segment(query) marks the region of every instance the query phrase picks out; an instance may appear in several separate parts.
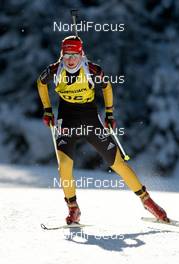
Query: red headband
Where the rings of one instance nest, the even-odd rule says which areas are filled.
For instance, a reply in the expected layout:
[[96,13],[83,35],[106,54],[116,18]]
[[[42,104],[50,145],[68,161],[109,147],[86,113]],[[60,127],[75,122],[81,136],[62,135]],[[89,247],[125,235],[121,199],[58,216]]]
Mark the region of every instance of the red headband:
[[68,40],[64,40],[62,43],[62,53],[65,54],[63,53],[68,53],[70,51],[71,53],[71,51],[75,53],[79,53],[82,52],[82,42],[79,40],[73,40],[67,39]]

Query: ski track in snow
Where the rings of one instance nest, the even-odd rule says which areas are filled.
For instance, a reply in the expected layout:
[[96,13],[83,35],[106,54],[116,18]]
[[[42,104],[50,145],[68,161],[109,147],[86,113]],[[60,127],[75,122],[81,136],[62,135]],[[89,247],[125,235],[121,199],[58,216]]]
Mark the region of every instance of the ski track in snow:
[[[16,263],[20,264],[24,263],[29,264],[33,263],[44,264],[55,264],[60,263],[67,264],[76,263],[74,264],[108,263],[137,264],[141,261],[146,264],[156,263],[162,264],[175,263],[179,257],[179,228],[170,226],[143,222],[140,218],[142,216],[150,216],[150,214],[144,210],[139,200],[131,191],[119,190],[78,189],[77,191],[79,204],[82,212],[81,223],[88,224],[92,224],[93,226],[84,228],[46,231],[41,229],[40,224],[43,223],[52,226],[64,225],[64,219],[67,213],[67,209],[64,202],[62,190],[52,188],[39,188],[35,175],[40,175],[40,171],[45,176],[45,170],[41,168],[37,170],[23,167],[3,166],[0,167],[1,176],[0,179],[0,210],[1,214],[0,219],[0,255],[1,263],[5,264]],[[167,210],[169,216],[174,219],[179,219],[179,212],[175,206],[179,198],[179,194],[176,192],[151,191],[151,196],[162,206]],[[51,182],[47,178],[43,180],[47,185]],[[50,167],[46,172],[51,178]],[[102,177],[95,171],[95,177]],[[15,185],[13,178],[17,180]],[[26,188],[29,182],[30,188]],[[92,172],[85,172],[90,175]],[[173,184],[171,179],[170,185]]]

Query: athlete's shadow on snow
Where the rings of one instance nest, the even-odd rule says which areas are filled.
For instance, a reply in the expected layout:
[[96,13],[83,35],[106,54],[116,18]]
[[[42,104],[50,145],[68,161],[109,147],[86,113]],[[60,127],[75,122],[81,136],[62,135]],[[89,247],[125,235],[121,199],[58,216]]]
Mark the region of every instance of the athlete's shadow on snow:
[[145,243],[142,239],[138,238],[141,236],[148,235],[154,235],[160,233],[169,233],[173,231],[161,230],[152,230],[145,232],[126,234],[113,234],[115,233],[108,235],[91,235],[83,231],[83,228],[70,228],[70,230],[69,235],[66,235],[66,239],[73,242],[78,244],[89,245],[95,245],[100,247],[103,249],[111,251],[122,251],[126,248],[136,248],[145,245]]

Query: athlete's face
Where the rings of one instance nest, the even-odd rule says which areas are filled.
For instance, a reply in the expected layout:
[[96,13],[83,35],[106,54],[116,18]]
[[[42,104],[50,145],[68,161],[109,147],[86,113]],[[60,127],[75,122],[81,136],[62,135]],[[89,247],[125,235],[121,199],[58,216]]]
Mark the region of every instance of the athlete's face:
[[72,52],[68,51],[70,52],[64,54],[63,56],[63,60],[66,66],[71,69],[75,68],[79,63],[81,61],[82,57],[81,53],[76,53]]

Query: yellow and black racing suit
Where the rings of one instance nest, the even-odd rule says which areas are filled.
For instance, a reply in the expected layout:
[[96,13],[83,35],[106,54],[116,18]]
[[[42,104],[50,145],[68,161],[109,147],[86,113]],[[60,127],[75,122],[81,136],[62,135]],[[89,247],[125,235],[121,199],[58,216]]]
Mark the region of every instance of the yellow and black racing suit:
[[[82,67],[76,72],[72,74],[64,69],[61,70],[60,75],[55,77],[59,79],[55,89],[55,90],[59,96],[58,119],[60,120],[61,128],[61,133],[57,140],[57,146],[60,163],[59,172],[65,196],[67,200],[72,201],[76,198],[76,190],[73,172],[74,148],[76,141],[80,138],[85,138],[89,143],[93,145],[106,161],[111,168],[124,179],[125,182],[136,194],[143,195],[142,185],[134,172],[124,160],[121,156],[120,152],[115,142],[110,134],[105,131],[98,114],[95,99],[95,87],[96,89],[95,77],[101,80],[104,74],[100,66],[91,62],[88,62],[88,67],[92,82],[87,77],[84,68]],[[60,61],[52,64],[43,71],[38,80],[38,90],[44,109],[51,108],[51,104],[48,91],[48,85],[51,80],[53,80],[58,71]],[[113,101],[113,97],[112,88],[110,82],[104,83],[106,82],[101,81],[101,83],[106,111],[112,111]],[[69,185],[63,183],[69,181]],[[78,134],[79,128],[82,128]]]

